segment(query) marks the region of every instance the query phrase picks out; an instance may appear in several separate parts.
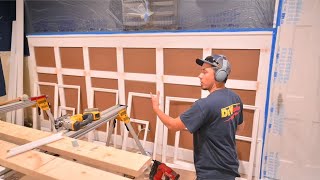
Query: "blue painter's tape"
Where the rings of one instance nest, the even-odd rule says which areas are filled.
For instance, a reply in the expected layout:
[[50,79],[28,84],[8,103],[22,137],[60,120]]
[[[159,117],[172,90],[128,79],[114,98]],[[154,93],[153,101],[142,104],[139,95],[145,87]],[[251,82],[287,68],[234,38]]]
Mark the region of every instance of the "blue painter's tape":
[[[270,59],[269,70],[268,80],[267,91],[265,109],[265,116],[264,123],[262,147],[262,154],[260,162],[261,165],[263,160],[265,142],[266,132],[267,122],[268,118],[269,102],[270,95],[271,81],[272,71],[274,55],[275,51],[276,41],[278,29],[279,28],[282,16],[282,10],[283,0],[279,0],[279,3],[277,15],[276,27],[273,30],[273,35],[272,42]],[[262,166],[260,166],[260,172],[259,179],[261,179],[262,173]]]

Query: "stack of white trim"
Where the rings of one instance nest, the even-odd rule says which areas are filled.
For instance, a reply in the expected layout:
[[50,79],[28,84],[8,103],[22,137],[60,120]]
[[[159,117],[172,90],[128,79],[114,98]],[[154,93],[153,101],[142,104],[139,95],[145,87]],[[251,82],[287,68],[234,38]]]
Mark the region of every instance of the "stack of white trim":
[[[23,95],[23,59],[24,29],[24,1],[22,0],[16,0],[16,21],[13,21],[12,30],[11,52],[10,59],[9,85],[8,90],[8,100],[14,99],[18,97]],[[24,124],[24,117],[23,108],[18,110],[7,113],[6,121],[17,124],[22,125]]]

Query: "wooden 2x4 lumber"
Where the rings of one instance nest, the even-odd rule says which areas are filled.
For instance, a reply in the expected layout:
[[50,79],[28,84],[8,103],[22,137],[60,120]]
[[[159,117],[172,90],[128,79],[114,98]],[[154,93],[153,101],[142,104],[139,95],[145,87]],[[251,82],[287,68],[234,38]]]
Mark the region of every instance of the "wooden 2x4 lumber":
[[[68,137],[64,137],[61,140],[39,147],[41,149],[49,152],[58,154],[62,157],[74,159],[84,164],[101,169],[114,172],[117,172],[137,177],[140,176],[151,163],[151,157],[118,149],[115,148],[92,143],[87,141],[77,140],[78,146],[74,147],[71,143],[76,140]],[[29,128],[13,124],[0,121],[0,139],[20,145],[46,137],[52,135],[52,133]]]
[[27,175],[36,179],[109,179],[122,180],[129,179],[124,177],[88,166],[71,161],[66,160],[58,157],[53,156],[33,150],[25,152],[9,158],[7,158],[7,151],[12,148],[17,146],[15,144],[0,140],[0,162],[1,166],[4,166]]

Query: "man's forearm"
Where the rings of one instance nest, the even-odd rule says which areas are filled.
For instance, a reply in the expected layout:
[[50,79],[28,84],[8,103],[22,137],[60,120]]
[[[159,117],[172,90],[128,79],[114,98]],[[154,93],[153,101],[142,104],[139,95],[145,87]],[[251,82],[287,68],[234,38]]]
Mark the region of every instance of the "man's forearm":
[[154,110],[157,115],[164,125],[169,129],[173,129],[173,118],[167,115],[162,111],[159,109],[155,109],[157,110]]

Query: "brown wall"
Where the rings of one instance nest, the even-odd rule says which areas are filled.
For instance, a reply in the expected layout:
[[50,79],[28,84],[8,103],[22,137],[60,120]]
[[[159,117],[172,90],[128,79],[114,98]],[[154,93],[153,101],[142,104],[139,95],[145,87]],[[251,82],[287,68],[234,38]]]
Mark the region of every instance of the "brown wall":
[[[212,52],[219,54],[223,54],[227,56],[232,66],[232,72],[229,77],[231,79],[256,81],[258,72],[260,50],[224,49],[213,49]],[[173,75],[194,77],[198,76],[200,68],[194,62],[196,58],[202,57],[202,49],[164,49],[164,75]],[[123,52],[125,72],[135,73],[156,74],[156,51],[152,48],[124,48]],[[90,70],[111,71],[117,72],[116,48],[94,48],[89,46]],[[147,140],[153,142],[155,137],[156,116],[152,110],[150,98],[133,97],[130,117],[149,121],[150,126]],[[60,48],[61,58],[62,68],[83,69],[84,68],[82,48]],[[193,86],[169,84],[164,84],[164,97],[168,96],[190,98],[195,98],[197,99],[201,97],[201,91],[199,87]],[[151,93],[156,94],[156,84],[152,83],[137,81],[131,81],[125,80],[125,98],[127,102],[128,92]],[[35,48],[35,54],[37,66],[51,67],[55,67],[55,61],[52,47],[47,47],[43,48]],[[64,84],[77,85],[81,86],[81,111],[87,107],[87,95],[85,83],[85,77],[68,76],[64,75],[63,78]],[[94,98],[94,106],[103,110],[115,104],[115,95],[111,93],[106,93],[96,92]],[[252,133],[253,111],[249,110],[244,110],[244,126],[236,134],[250,137]],[[96,87],[114,89],[118,89],[118,80],[101,78],[91,78],[92,82],[92,87]],[[192,105],[192,103],[178,102],[170,102],[170,115],[174,117],[178,116]],[[241,90],[234,90],[242,99],[244,104],[255,105],[255,91]],[[241,160],[248,160],[250,151],[250,142],[237,141],[238,153]],[[188,149],[193,149],[192,144],[192,135],[186,131],[182,131],[180,137],[180,142],[179,146]],[[76,107],[76,95],[74,90],[66,90],[66,98],[67,106]],[[39,81],[57,82],[56,75],[39,74]],[[168,141],[169,146],[174,144],[174,133],[169,130]],[[51,95],[53,90],[43,89],[43,91]],[[137,133],[137,125],[133,123],[133,126]],[[139,138],[143,138],[143,132],[140,132]],[[98,129],[105,131],[105,126]]]

